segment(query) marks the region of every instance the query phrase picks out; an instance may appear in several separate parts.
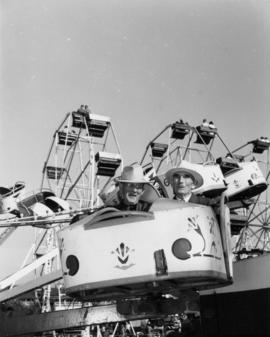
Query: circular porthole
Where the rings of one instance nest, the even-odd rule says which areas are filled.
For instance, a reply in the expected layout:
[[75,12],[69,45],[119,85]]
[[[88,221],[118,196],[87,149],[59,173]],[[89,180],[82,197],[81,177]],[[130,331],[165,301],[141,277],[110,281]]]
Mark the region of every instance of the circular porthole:
[[175,241],[172,246],[172,251],[175,257],[182,260],[185,260],[191,257],[189,253],[187,253],[191,250],[192,246],[191,243],[188,239],[184,238],[180,238]]
[[72,276],[76,274],[78,272],[79,268],[79,261],[77,257],[73,255],[69,255],[66,260],[66,266],[68,269],[68,274]]

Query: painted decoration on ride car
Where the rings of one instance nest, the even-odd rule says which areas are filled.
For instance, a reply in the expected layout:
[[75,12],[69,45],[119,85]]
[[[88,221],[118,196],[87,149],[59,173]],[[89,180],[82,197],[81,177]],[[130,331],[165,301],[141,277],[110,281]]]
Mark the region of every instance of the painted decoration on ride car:
[[[221,243],[216,244],[216,228],[215,221],[214,217],[206,217],[209,225],[209,234],[213,236],[213,239],[208,242],[205,238],[203,233],[200,227],[200,221],[198,213],[197,215],[192,217],[188,217],[186,221],[188,227],[187,232],[194,231],[195,237],[188,239],[187,237],[183,237],[179,238],[173,243],[172,248],[172,252],[177,258],[181,260],[185,260],[194,257],[200,257],[205,256],[211,258],[218,259],[216,260],[221,260]],[[196,240],[196,234],[200,237],[203,244],[202,247],[198,247],[197,251],[194,251],[192,241]]]
[[[125,270],[135,265],[133,264],[135,263],[130,262],[130,254],[136,250],[130,248],[129,246],[125,245],[125,243],[121,242],[118,247],[111,251],[111,254],[116,254],[118,264],[114,267],[120,269]],[[129,261],[129,264],[126,263],[128,263]]]

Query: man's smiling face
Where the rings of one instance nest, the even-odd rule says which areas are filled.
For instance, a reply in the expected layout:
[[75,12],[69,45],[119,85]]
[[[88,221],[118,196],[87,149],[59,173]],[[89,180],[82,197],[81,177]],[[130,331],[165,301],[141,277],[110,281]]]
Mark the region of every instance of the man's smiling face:
[[120,192],[121,196],[125,205],[135,205],[138,203],[139,199],[143,192],[144,188],[144,184],[142,183],[121,183],[119,184]]

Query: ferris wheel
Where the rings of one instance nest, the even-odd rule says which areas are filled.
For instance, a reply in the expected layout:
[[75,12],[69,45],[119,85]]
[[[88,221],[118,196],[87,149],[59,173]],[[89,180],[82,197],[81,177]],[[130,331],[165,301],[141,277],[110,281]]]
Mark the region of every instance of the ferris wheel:
[[[120,150],[110,117],[93,114],[87,106],[81,106],[78,110],[68,113],[55,131],[43,169],[41,187],[38,191],[17,201],[15,211],[19,213],[19,218],[11,219],[12,223],[7,223],[7,228],[0,236],[0,243],[5,241],[17,227],[24,223],[34,227],[34,241],[26,255],[20,269],[15,275],[0,283],[0,288],[7,285],[12,289],[18,280],[24,278],[28,272],[35,271],[36,277],[48,277],[53,273],[58,273],[59,265],[59,245],[56,234],[64,226],[68,225],[74,215],[91,211],[100,205],[99,195],[119,169],[122,169],[122,158],[120,154]],[[40,288],[40,294],[41,312],[51,312],[51,300],[52,284],[47,284]],[[9,189],[4,191],[6,195],[4,206],[11,212],[11,202],[7,203],[18,189],[25,186],[18,183],[12,189],[13,195],[9,197]],[[54,277],[54,281],[60,280],[62,275]]]
[[217,160],[217,156],[214,152],[220,151],[221,146],[226,152],[231,153],[225,144],[213,122],[206,122],[206,119],[199,125],[195,127],[181,119],[168,125],[155,137],[148,144],[142,157],[141,162],[149,179],[155,184],[160,191],[161,196],[172,197],[171,192],[165,177],[165,172],[172,167],[177,167],[184,163],[192,169],[196,169],[204,178],[204,183],[196,192],[196,193],[211,197],[219,194],[226,189],[226,184],[221,167]]
[[[242,224],[238,225],[232,226],[233,232],[235,236],[235,241],[234,252],[239,259],[251,256],[259,255],[270,251],[270,206],[269,202],[270,200],[269,189],[267,188],[254,198],[247,200],[246,207],[238,209],[235,213],[238,216],[242,217]],[[266,137],[261,137],[246,143],[232,152],[240,161],[248,160],[257,161],[264,176],[267,182],[267,186],[269,185],[270,173],[270,140]]]
[[76,208],[89,208],[93,209],[98,206],[99,202],[98,195],[101,189],[115,174],[118,168],[122,166],[122,159],[120,154],[120,150],[111,121],[109,117],[91,113],[90,109],[86,106],[82,106],[77,110],[67,114],[54,133],[53,138],[47,158],[44,165],[42,177],[41,188],[48,187],[59,197],[69,201]]
[[[159,190],[161,195],[165,197],[172,197],[171,192],[165,177],[164,172],[173,166],[175,167],[188,160],[189,167],[197,170],[204,178],[203,187],[193,192],[211,197],[219,194],[224,190],[230,212],[232,238],[235,256],[247,256],[270,251],[270,207],[269,203],[270,197],[267,187],[270,179],[270,156],[269,152],[270,142],[266,136],[251,141],[231,152],[219,134],[217,129],[204,120],[201,125],[194,127],[181,120],[167,126],[155,137],[148,144],[141,161],[146,173]],[[225,149],[225,155],[219,154]]]

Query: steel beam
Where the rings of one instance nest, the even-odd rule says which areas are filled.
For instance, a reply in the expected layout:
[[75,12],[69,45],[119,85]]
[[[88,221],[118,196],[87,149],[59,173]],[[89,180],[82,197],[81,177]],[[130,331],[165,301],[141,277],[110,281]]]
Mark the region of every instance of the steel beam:
[[23,336],[41,332],[50,331],[73,328],[83,328],[90,325],[96,324],[100,324],[108,322],[119,322],[123,321],[159,317],[163,317],[164,313],[155,312],[154,314],[146,313],[126,315],[122,315],[118,313],[115,304],[100,306],[57,311],[46,313],[13,317],[6,317],[5,313],[0,313],[0,337],[8,337]]
[[35,260],[31,263],[18,271],[4,280],[0,281],[0,290],[2,290],[7,287],[14,283],[18,280],[22,278],[43,264],[49,259],[55,258],[55,257],[59,255],[59,250],[58,248],[54,248],[53,250],[39,258]]
[[58,270],[48,274],[47,274],[25,283],[25,284],[17,286],[11,289],[0,292],[0,302],[3,302],[11,299],[19,295],[23,294],[51,283],[59,280],[62,279],[62,270]]

